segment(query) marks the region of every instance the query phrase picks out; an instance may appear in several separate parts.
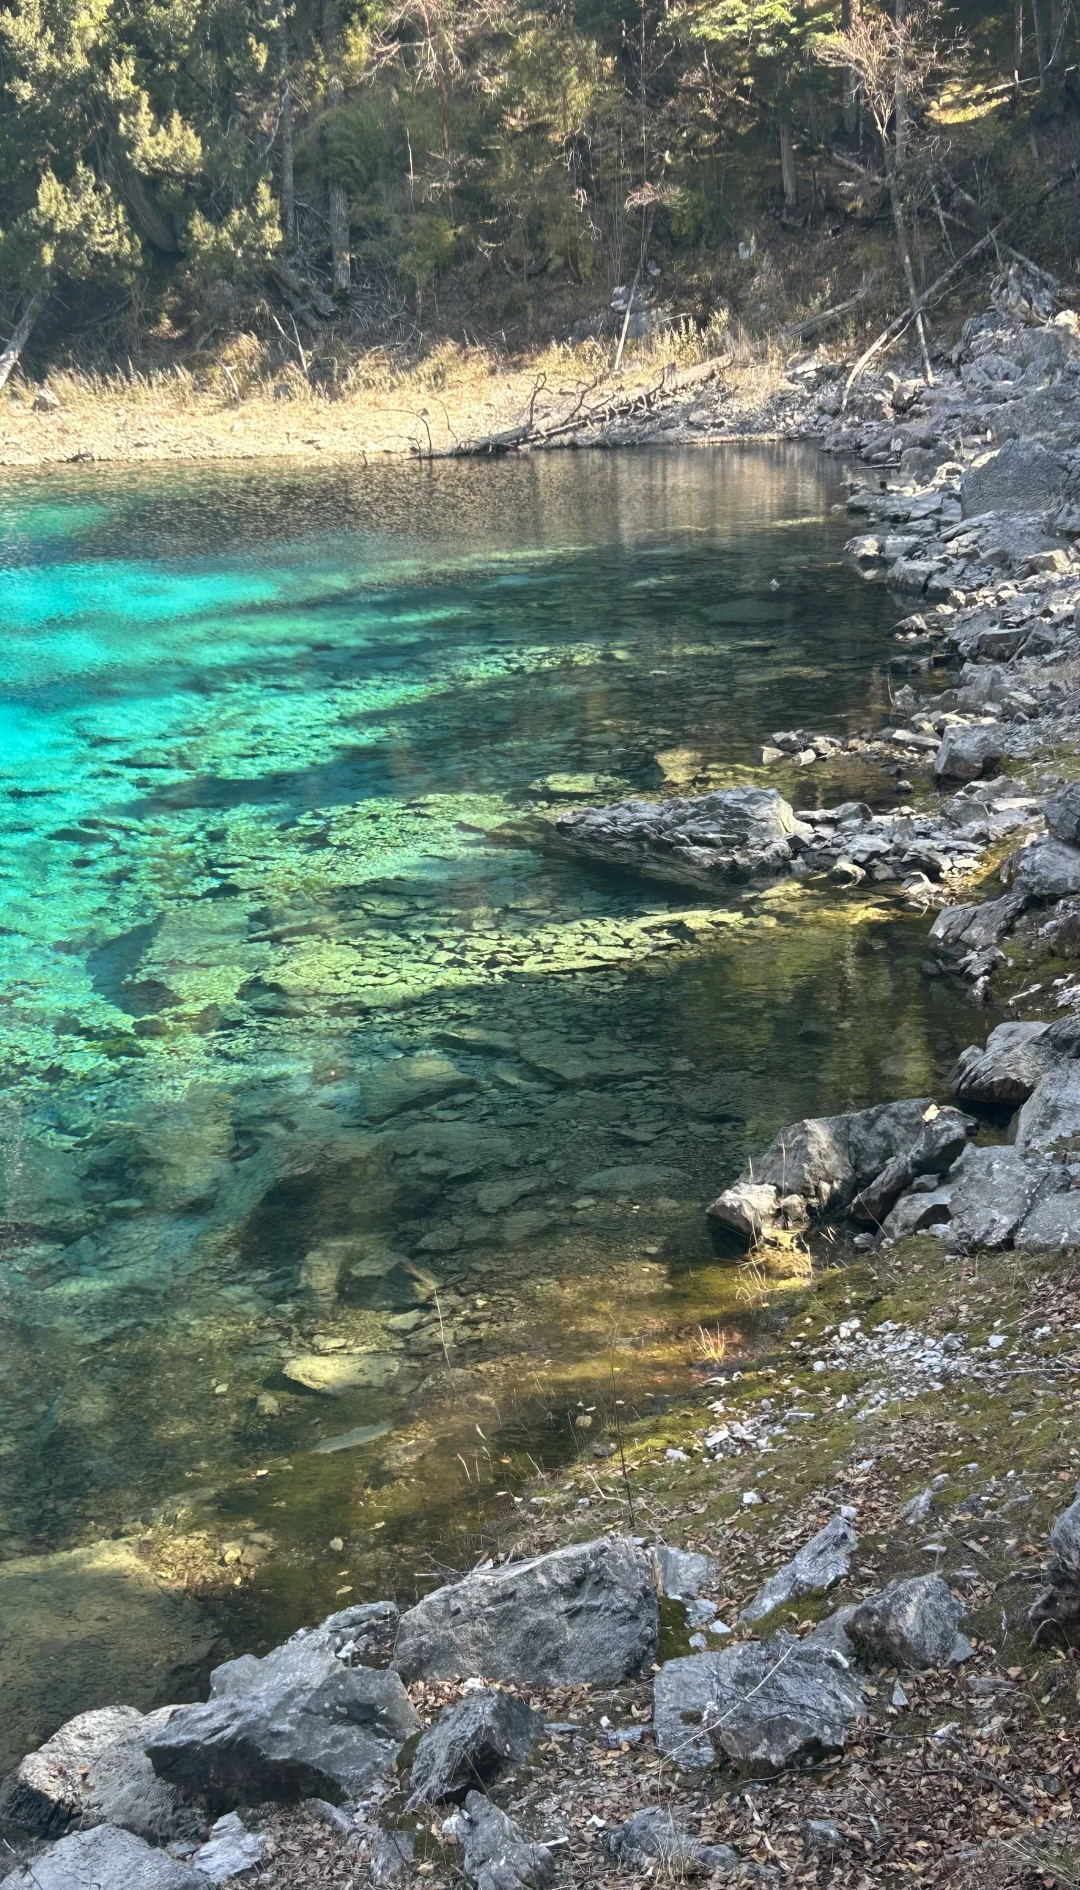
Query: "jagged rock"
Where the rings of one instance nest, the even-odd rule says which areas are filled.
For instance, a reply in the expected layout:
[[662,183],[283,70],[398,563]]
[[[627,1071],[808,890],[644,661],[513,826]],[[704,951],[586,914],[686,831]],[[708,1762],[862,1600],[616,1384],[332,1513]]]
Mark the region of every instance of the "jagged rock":
[[1015,1232],[1014,1247],[1019,1251],[1072,1249],[1080,1246],[1080,1190],[1072,1189],[1050,1195],[1035,1203]]
[[1046,802],[1044,809],[1048,831],[1057,838],[1071,845],[1080,844],[1080,781],[1074,781],[1067,784]]
[[459,1582],[435,1590],[402,1616],[394,1662],[403,1678],[475,1676],[524,1684],[617,1684],[635,1674],[654,1658],[658,1635],[658,1602],[649,1562],[642,1550],[622,1538],[604,1537],[525,1561],[470,1573]]
[[740,1613],[739,1620],[748,1624],[761,1620],[779,1606],[791,1600],[826,1591],[845,1578],[849,1571],[851,1554],[858,1547],[858,1536],[843,1516],[834,1516],[796,1554],[789,1562],[763,1584],[751,1601]]
[[612,1827],[603,1834],[602,1846],[615,1861],[635,1870],[646,1869],[658,1862],[674,1875],[681,1876],[691,1870],[714,1873],[730,1873],[741,1868],[741,1859],[729,1846],[704,1844],[668,1811],[657,1807],[649,1807],[639,1811],[624,1823]]
[[548,1847],[529,1841],[514,1822],[480,1793],[473,1791],[467,1797],[465,1807],[445,1822],[443,1829],[446,1834],[457,1839],[463,1845],[465,1872],[479,1890],[544,1890],[555,1878],[554,1864]]
[[940,1575],[926,1575],[891,1581],[881,1593],[859,1604],[845,1629],[861,1657],[872,1663],[919,1669],[939,1667],[970,1656],[970,1644],[956,1631],[964,1610]]
[[850,1211],[853,1219],[880,1226],[893,1204],[914,1180],[924,1175],[940,1176],[949,1170],[966,1145],[968,1134],[975,1125],[955,1110],[945,1108],[924,1123],[910,1150],[893,1157],[875,1179],[855,1196]]
[[895,1243],[927,1229],[948,1222],[951,1215],[952,1188],[949,1183],[941,1187],[927,1191],[913,1191],[900,1197],[881,1224],[882,1237]]
[[1080,1136],[1080,1063],[1070,1060],[1059,1064],[1042,1077],[1016,1119],[1015,1144],[1018,1149],[1056,1154],[1072,1150]]
[[847,1204],[855,1193],[878,1175],[892,1157],[910,1149],[922,1130],[926,1111],[936,1106],[926,1097],[831,1117],[801,1120],[786,1127],[740,1177],[711,1204],[707,1212],[712,1222],[746,1237],[748,1224],[755,1230],[751,1238],[774,1231],[783,1221],[782,1203],[797,1195],[813,1213]]
[[950,1085],[961,1100],[987,1104],[994,1103],[1018,1106],[1025,1102],[1055,1060],[1052,1048],[1046,1044],[1047,1024],[1009,1021],[990,1032],[984,1048],[972,1044],[962,1052],[950,1076]]
[[707,1653],[665,1663],[654,1683],[654,1733],[659,1749],[683,1770],[711,1764],[714,1744],[737,1764],[754,1770],[779,1771],[842,1750],[853,1724],[866,1713],[865,1695],[842,1656],[822,1644],[781,1634],[766,1642],[746,1641],[716,1653]]
[[78,1822],[83,1829],[101,1823],[122,1827],[151,1842],[162,1843],[203,1838],[207,1822],[200,1810],[188,1803],[180,1791],[156,1775],[147,1753],[148,1740],[168,1721],[172,1708],[163,1708],[145,1716],[139,1726],[124,1733],[88,1765],[85,1778],[86,1800]]
[[995,725],[970,725],[954,724],[946,727],[934,763],[934,772],[939,779],[976,780],[998,764],[1006,751],[1002,731]]
[[43,1837],[59,1835],[81,1816],[90,1791],[85,1781],[91,1767],[117,1740],[137,1732],[143,1725],[143,1715],[131,1706],[111,1706],[79,1714],[58,1729],[42,1746],[25,1756],[0,1786],[0,1818]]
[[656,804],[635,800],[600,809],[576,810],[559,816],[555,824],[559,841],[595,860],[640,871],[656,878],[710,888],[722,882],[739,881],[785,871],[799,846],[811,837],[811,830],[797,820],[792,808],[774,789],[740,788],[693,798],[677,798]]
[[943,908],[931,927],[930,940],[939,955],[948,963],[960,963],[969,956],[982,954],[994,947],[1008,934],[1029,903],[1027,894],[1022,890],[1013,890],[996,900],[980,904]]
[[247,1830],[238,1813],[234,1811],[219,1818],[212,1827],[209,1838],[194,1854],[191,1860],[193,1868],[215,1885],[240,1877],[259,1866],[266,1852],[266,1841],[260,1834]]
[[396,1673],[345,1665],[319,1631],[298,1635],[260,1660],[247,1656],[214,1671],[211,1698],[206,1704],[175,1708],[165,1725],[148,1741],[147,1751],[156,1773],[181,1789],[219,1806],[316,1796],[335,1801],[358,1794],[369,1780],[392,1763],[404,1741],[420,1724]]
[[1044,513],[1061,500],[1068,473],[1062,462],[1038,441],[1020,438],[1006,441],[997,452],[984,456],[965,472],[961,481],[961,511],[964,518],[975,517],[989,512],[1026,515]]
[[405,1886],[413,1877],[412,1867],[415,1855],[415,1840],[411,1832],[400,1830],[383,1830],[376,1827],[367,1836],[364,1844],[369,1878],[377,1890],[396,1890],[396,1886]]
[[1031,1157],[1016,1147],[967,1147],[951,1175],[951,1216],[950,1239],[960,1250],[1001,1249],[1011,1245],[1016,1232],[1037,1199],[1066,1185],[1063,1173],[1047,1160]]
[[207,1879],[160,1848],[154,1848],[130,1832],[102,1824],[89,1831],[68,1834],[25,1866],[18,1867],[3,1878],[0,1890],[206,1890]]
[[838,1654],[852,1666],[857,1664],[858,1657],[857,1652],[847,1633],[848,1626],[859,1604],[851,1603],[835,1610],[816,1625],[807,1639]]
[[1039,927],[1038,936],[1054,955],[1066,959],[1072,959],[1080,956],[1080,899],[1063,899],[1055,907],[1044,923]]
[[705,1590],[716,1588],[720,1578],[719,1566],[715,1559],[704,1554],[678,1549],[665,1544],[657,1544],[653,1550],[661,1592],[665,1597],[684,1600],[699,1597]]
[[1029,900],[1036,902],[1058,900],[1080,893],[1080,850],[1050,835],[1043,835],[1033,840],[1013,855],[1003,870],[1003,877],[1007,871],[1018,890],[1026,894]]
[[534,1742],[543,1733],[544,1719],[521,1699],[501,1690],[486,1688],[466,1696],[445,1710],[421,1739],[415,1753],[410,1778],[412,1790],[406,1809],[463,1797],[471,1788],[485,1789],[513,1772],[526,1758]]

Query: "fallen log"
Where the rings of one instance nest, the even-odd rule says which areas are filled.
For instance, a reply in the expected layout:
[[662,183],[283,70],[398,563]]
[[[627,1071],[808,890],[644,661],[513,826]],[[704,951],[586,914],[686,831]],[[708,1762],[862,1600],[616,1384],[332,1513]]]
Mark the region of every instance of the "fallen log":
[[41,285],[30,292],[24,303],[13,333],[0,354],[0,390],[4,387],[15,367],[34,327],[47,302],[49,292],[47,286]]
[[322,319],[330,319],[335,313],[335,305],[330,295],[302,277],[296,269],[281,256],[271,256],[265,263],[266,271],[292,307],[299,312],[310,306]]
[[791,324],[783,330],[785,338],[804,341],[809,339],[822,327],[831,321],[855,309],[880,287],[883,279],[880,271],[874,271],[853,295],[841,302],[811,315],[798,323]]
[[986,233],[960,257],[919,296],[914,306],[904,310],[875,338],[853,366],[845,384],[842,406],[845,410],[852,386],[871,360],[888,345],[900,337],[922,311],[933,304],[974,257],[991,244],[1006,220]]
[[708,381],[730,362],[730,355],[713,358],[690,369],[674,372],[666,370],[659,381],[653,385],[590,407],[583,406],[584,399],[595,383],[584,389],[571,412],[547,423],[537,422],[533,416],[535,397],[530,404],[530,417],[516,426],[470,440],[461,441],[439,453],[429,452],[421,457],[446,458],[501,454],[542,444],[580,430],[609,424],[614,420],[652,412],[667,399]]

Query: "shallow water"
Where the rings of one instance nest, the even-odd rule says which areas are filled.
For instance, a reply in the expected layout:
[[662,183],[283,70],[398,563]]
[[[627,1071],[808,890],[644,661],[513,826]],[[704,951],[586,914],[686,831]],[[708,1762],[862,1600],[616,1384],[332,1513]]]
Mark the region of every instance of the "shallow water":
[[[844,568],[836,469],[807,448],[733,448],[707,452],[545,456],[502,464],[57,476],[0,487],[2,1155],[0,1558],[20,1558],[134,1532],[153,1567],[206,1588],[213,1620],[255,1645],[350,1597],[412,1593],[432,1568],[466,1561],[479,1528],[539,1459],[554,1462],[588,1442],[587,1406],[625,1392],[627,1413],[686,1384],[699,1326],[738,1323],[739,1277],[709,1249],[700,1207],[784,1120],[938,1086],[971,1021],[951,991],[920,976],[925,923],[889,901],[783,887],[720,904],[559,858],[539,844],[536,818],[563,804],[655,791],[682,767],[715,784],[754,779],[752,747],[779,726],[844,731],[872,719],[892,601]],[[887,777],[815,772],[777,782],[803,799],[896,796]],[[50,1720],[49,1688],[8,1737],[18,1750]]]

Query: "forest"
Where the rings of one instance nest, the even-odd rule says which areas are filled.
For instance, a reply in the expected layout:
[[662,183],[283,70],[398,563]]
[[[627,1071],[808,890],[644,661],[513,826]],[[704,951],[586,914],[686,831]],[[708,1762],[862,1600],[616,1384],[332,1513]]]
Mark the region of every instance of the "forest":
[[752,333],[841,304],[867,323],[909,305],[976,242],[988,237],[1066,276],[1076,267],[1077,21],[1073,0],[964,1],[952,7],[930,0],[600,0],[388,0],[13,0],[0,15],[0,385],[15,368],[133,363],[144,370],[230,346],[232,359],[301,359],[331,386],[351,354],[378,343],[417,353],[436,334],[509,347],[618,329],[632,301],[642,330],[655,320],[701,328],[737,320]]

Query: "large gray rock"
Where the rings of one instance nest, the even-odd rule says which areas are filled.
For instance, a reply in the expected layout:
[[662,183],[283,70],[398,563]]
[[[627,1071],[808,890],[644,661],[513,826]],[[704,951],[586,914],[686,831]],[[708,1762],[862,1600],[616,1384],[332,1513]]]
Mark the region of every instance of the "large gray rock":
[[1070,1152],[1080,1140],[1080,1062],[1072,1060],[1060,1063],[1043,1076],[1016,1119],[1015,1142],[1018,1149],[1051,1154]]
[[167,1723],[173,1709],[165,1707],[145,1716],[140,1726],[125,1732],[88,1765],[85,1776],[86,1800],[78,1822],[82,1828],[105,1824],[122,1827],[151,1842],[167,1844],[179,1840],[194,1840],[204,1836],[206,1821],[201,1811],[189,1803],[182,1793],[156,1774],[147,1753],[148,1740]]
[[1021,890],[1013,890],[998,899],[979,904],[942,908],[931,927],[930,940],[939,957],[949,964],[962,964],[964,960],[991,950],[1009,933],[1028,905],[1027,895]]
[[470,1789],[486,1789],[521,1766],[544,1727],[543,1715],[533,1711],[521,1698],[501,1690],[486,1688],[468,1695],[446,1709],[421,1739],[415,1753],[410,1780],[412,1789],[407,1809],[464,1797]]
[[595,860],[637,870],[651,877],[708,888],[724,883],[784,872],[799,847],[811,838],[811,830],[797,820],[791,807],[774,789],[740,788],[693,798],[677,798],[656,804],[636,800],[600,809],[574,810],[558,817],[555,828],[561,842]]
[[869,1662],[911,1669],[940,1667],[968,1657],[972,1651],[969,1643],[956,1631],[964,1610],[941,1577],[933,1574],[892,1581],[879,1595],[870,1597],[856,1608],[845,1629],[861,1657]]
[[1073,781],[1061,788],[1044,806],[1048,831],[1057,838],[1071,845],[1080,844],[1080,781]]
[[1065,1186],[1064,1172],[1045,1159],[1028,1155],[1017,1147],[968,1147],[950,1178],[951,1240],[960,1250],[997,1250],[1010,1247],[1021,1224],[1038,1199]]
[[991,1031],[984,1048],[972,1044],[962,1052],[950,1076],[951,1087],[962,1101],[1017,1106],[1025,1102],[1055,1059],[1052,1049],[1046,1044],[1047,1024],[1032,1022],[1008,1022]]
[[1049,835],[1041,835],[1012,855],[1002,873],[1011,875],[1014,885],[1033,902],[1057,901],[1080,892],[1080,849]]
[[1080,1190],[1071,1189],[1066,1192],[1054,1193],[1035,1203],[1015,1232],[1014,1247],[1019,1251],[1075,1249],[1080,1246]]
[[941,1225],[949,1221],[951,1214],[952,1186],[947,1182],[940,1187],[927,1191],[912,1191],[899,1198],[881,1224],[882,1236],[895,1243],[935,1226]]
[[42,1746],[25,1756],[0,1786],[0,1818],[45,1838],[59,1835],[80,1818],[89,1798],[88,1776],[93,1765],[116,1741],[139,1731],[143,1724],[143,1715],[131,1706],[110,1706],[79,1714],[59,1728]]
[[160,1848],[154,1848],[130,1832],[103,1825],[88,1831],[69,1834],[26,1865],[17,1868],[3,1878],[0,1890],[206,1890],[207,1879]]
[[646,1807],[624,1822],[603,1833],[602,1846],[615,1861],[635,1870],[647,1870],[659,1862],[674,1881],[681,1881],[686,1873],[729,1874],[740,1869],[742,1860],[729,1846],[706,1844],[693,1834],[667,1810],[657,1807]]
[[946,726],[934,763],[934,773],[940,779],[971,781],[980,778],[995,768],[1006,752],[1003,733],[996,725],[955,725]]
[[786,1602],[826,1591],[845,1578],[849,1571],[851,1555],[858,1545],[858,1537],[847,1521],[840,1515],[833,1517],[804,1545],[789,1562],[766,1581],[740,1615],[739,1620],[748,1624],[758,1621]]
[[463,1844],[465,1873],[479,1890],[543,1890],[554,1881],[555,1867],[548,1847],[527,1840],[516,1823],[478,1792],[468,1793],[464,1810],[456,1812],[444,1825],[443,1830]]
[[898,1197],[920,1176],[942,1176],[949,1170],[966,1145],[968,1135],[974,1124],[954,1109],[944,1109],[925,1122],[910,1149],[894,1156],[868,1186],[857,1194],[851,1204],[851,1215],[856,1220],[880,1226]]
[[654,1732],[659,1749],[683,1770],[709,1764],[714,1746],[738,1766],[771,1773],[814,1761],[843,1748],[855,1722],[866,1714],[866,1697],[844,1659],[828,1647],[780,1634],[766,1642],[746,1641],[721,1651],[666,1663],[654,1682]]
[[709,1206],[708,1217],[716,1224],[746,1237],[748,1221],[753,1223],[754,1235],[767,1234],[783,1221],[783,1203],[797,1197],[814,1213],[846,1205],[858,1190],[874,1179],[894,1156],[908,1152],[923,1129],[926,1111],[934,1106],[930,1098],[924,1097],[830,1117],[806,1119],[786,1126],[761,1155],[745,1168],[738,1180]]
[[435,1590],[402,1616],[394,1664],[404,1678],[477,1676],[527,1685],[617,1684],[642,1670],[654,1658],[658,1637],[658,1600],[649,1562],[642,1550],[623,1538],[605,1537],[525,1561],[472,1572],[459,1582]]
[[961,513],[966,518],[992,512],[1016,515],[1043,514],[1059,501],[1067,482],[1067,470],[1063,462],[1038,441],[1019,438],[1006,441],[999,451],[983,457],[964,473],[961,483]]
[[345,1665],[319,1630],[296,1636],[261,1660],[247,1656],[214,1671],[211,1698],[206,1704],[175,1708],[164,1726],[151,1737],[146,1748],[156,1773],[173,1785],[218,1807],[315,1796],[336,1802],[359,1793],[372,1777],[393,1763],[405,1739],[418,1730],[420,1723],[396,1673]]

